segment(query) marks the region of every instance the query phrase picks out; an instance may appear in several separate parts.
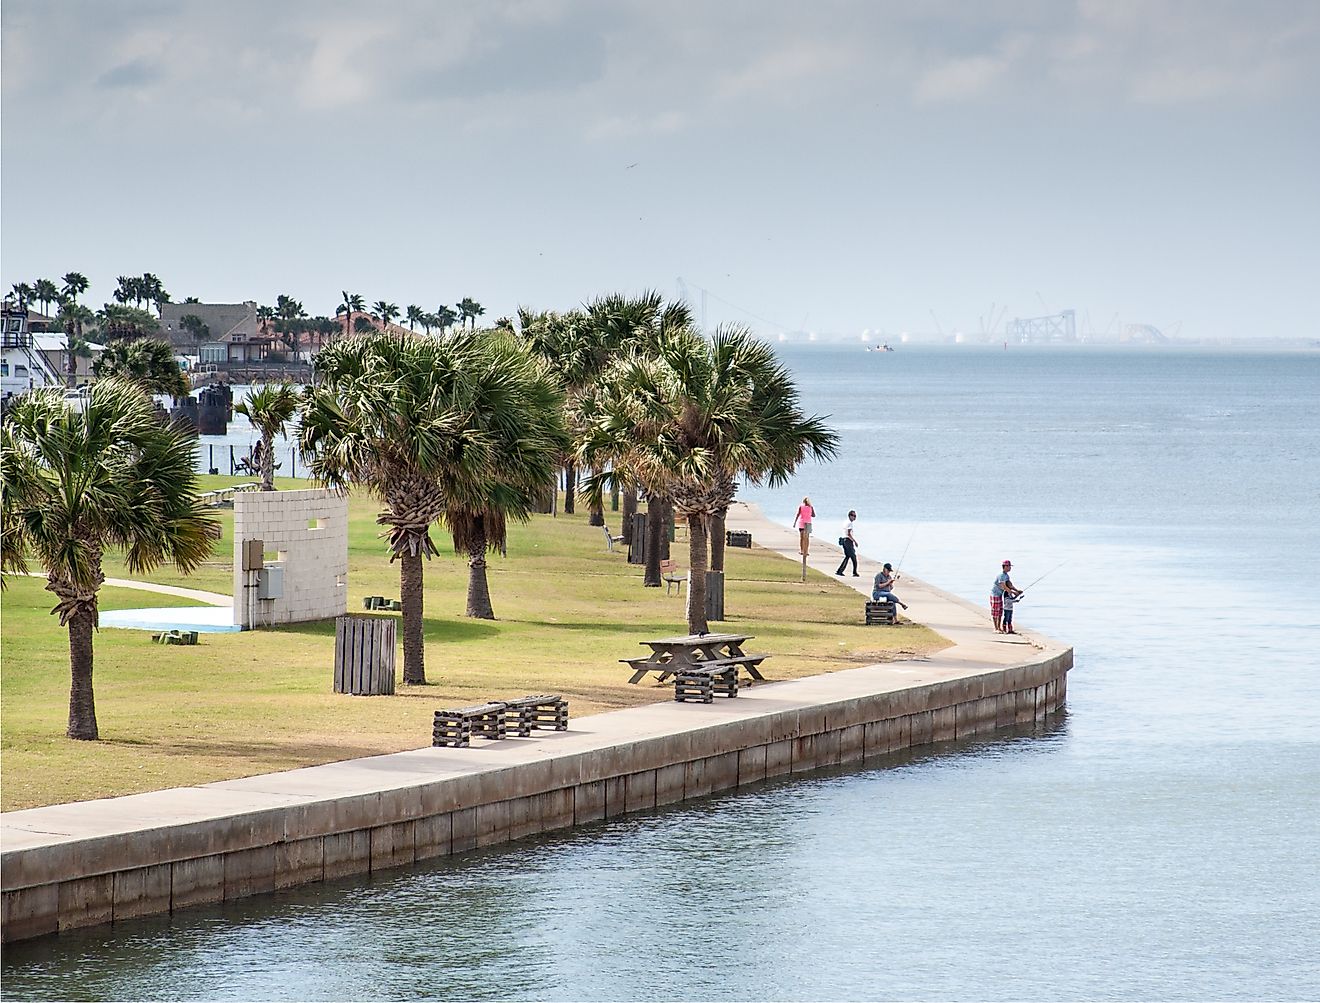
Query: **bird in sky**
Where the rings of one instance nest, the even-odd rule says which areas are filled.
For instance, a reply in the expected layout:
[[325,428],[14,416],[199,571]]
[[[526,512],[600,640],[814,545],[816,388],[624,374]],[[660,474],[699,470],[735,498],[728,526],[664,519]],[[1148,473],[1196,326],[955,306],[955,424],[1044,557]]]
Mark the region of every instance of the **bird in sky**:
[[624,170],[630,170],[635,167],[639,165],[640,162],[635,162],[626,166]]

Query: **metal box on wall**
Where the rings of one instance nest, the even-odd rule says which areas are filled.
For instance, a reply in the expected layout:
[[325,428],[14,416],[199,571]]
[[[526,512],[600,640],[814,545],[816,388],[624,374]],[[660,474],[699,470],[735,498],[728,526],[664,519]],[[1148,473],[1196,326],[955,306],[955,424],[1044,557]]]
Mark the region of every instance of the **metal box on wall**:
[[242,571],[246,572],[260,570],[264,564],[264,541],[260,539],[244,539],[242,543]]
[[271,600],[283,597],[283,582],[284,570],[282,566],[272,565],[260,569],[258,573],[257,592],[257,598],[263,600]]

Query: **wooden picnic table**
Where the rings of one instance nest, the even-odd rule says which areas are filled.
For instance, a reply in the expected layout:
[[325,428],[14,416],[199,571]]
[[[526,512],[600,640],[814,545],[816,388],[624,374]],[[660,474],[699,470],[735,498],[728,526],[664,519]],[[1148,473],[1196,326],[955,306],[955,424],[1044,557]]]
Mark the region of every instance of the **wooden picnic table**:
[[704,635],[690,635],[657,639],[638,642],[651,648],[649,656],[620,660],[635,670],[629,682],[636,685],[649,671],[658,672],[660,683],[681,669],[722,665],[742,666],[754,680],[764,680],[757,667],[767,654],[745,654],[742,645],[752,637],[747,635],[709,633]]

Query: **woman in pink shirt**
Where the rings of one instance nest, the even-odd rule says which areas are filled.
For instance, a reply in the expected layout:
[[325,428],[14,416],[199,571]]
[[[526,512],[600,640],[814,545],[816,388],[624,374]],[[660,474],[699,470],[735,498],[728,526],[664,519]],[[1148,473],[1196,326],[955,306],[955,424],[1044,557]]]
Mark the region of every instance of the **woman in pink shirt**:
[[795,517],[794,526],[799,529],[800,539],[800,551],[803,556],[808,556],[811,527],[814,516],[814,509],[810,502],[809,497],[804,497]]

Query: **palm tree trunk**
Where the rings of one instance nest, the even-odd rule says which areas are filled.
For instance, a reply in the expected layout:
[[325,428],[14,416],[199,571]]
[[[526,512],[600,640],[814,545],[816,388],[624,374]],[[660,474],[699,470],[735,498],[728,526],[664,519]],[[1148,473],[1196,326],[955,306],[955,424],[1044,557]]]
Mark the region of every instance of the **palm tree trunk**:
[[621,532],[626,538],[629,549],[633,546],[632,537],[634,518],[637,511],[638,502],[637,491],[635,487],[629,485],[624,487],[622,495]]
[[411,555],[405,554],[400,559],[400,574],[403,638],[403,680],[405,684],[420,685],[425,684],[423,633],[423,581],[422,558],[420,554]]
[[661,552],[661,542],[663,526],[664,501],[656,496],[650,495],[647,503],[644,587],[659,587],[662,583],[660,571]]
[[725,528],[727,510],[723,510],[711,518],[709,547],[711,556],[710,563],[710,570],[724,572]]
[[689,558],[691,573],[688,589],[688,629],[691,634],[700,634],[709,631],[706,616],[706,572],[708,568],[708,517],[705,513],[687,512],[689,530],[690,552]]
[[[605,526],[605,520],[602,495],[601,501],[597,503],[592,503],[590,507],[589,521],[589,525],[595,527]],[[594,476],[599,474],[599,468],[593,468],[592,472]]]
[[274,464],[273,445],[273,436],[262,435],[262,440],[264,448],[262,452],[261,465],[262,491],[273,491]]
[[565,514],[575,514],[575,502],[577,473],[575,464],[569,463],[565,465],[565,477],[566,493],[564,509]]
[[670,535],[669,528],[673,521],[673,504],[667,498],[662,504],[661,521],[660,555],[662,560],[670,560],[672,556]]
[[81,740],[97,740],[99,736],[95,710],[93,684],[93,652],[92,637],[96,616],[94,610],[83,607],[70,616],[67,623],[70,647],[71,681],[67,734],[69,738]]
[[488,586],[486,552],[488,543],[478,516],[475,536],[470,544],[469,555],[469,577],[466,616],[491,620],[495,619]]

